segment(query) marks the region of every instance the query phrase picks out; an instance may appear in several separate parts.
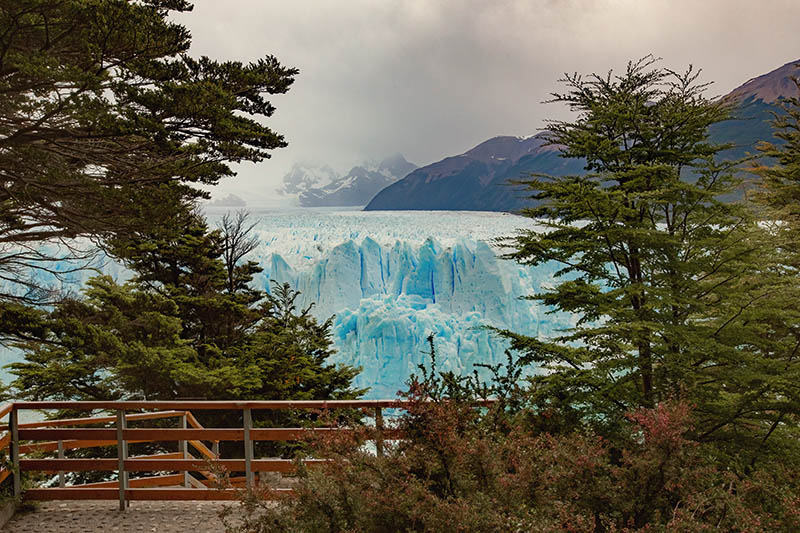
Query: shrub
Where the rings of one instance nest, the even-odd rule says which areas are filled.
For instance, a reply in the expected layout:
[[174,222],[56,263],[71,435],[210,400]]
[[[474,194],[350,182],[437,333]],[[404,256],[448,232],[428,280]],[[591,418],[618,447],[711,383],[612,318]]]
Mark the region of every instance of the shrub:
[[[670,403],[629,413],[625,444],[612,444],[590,433],[548,434],[517,427],[507,432],[488,422],[490,411],[473,408],[468,402],[427,398],[424,384],[413,382],[407,395],[411,402],[406,413],[395,423],[407,438],[386,447],[385,456],[377,457],[363,443],[373,436],[370,429],[328,435],[313,442],[317,453],[331,461],[317,468],[301,468],[295,494],[272,504],[257,491],[247,494],[242,515],[228,510],[228,531],[242,533],[281,531],[293,532],[488,531],[759,531],[796,531],[800,526],[800,486],[789,469],[769,463],[744,479],[718,466],[705,446],[686,439],[691,410],[683,403]],[[242,521],[233,526],[233,516]]]

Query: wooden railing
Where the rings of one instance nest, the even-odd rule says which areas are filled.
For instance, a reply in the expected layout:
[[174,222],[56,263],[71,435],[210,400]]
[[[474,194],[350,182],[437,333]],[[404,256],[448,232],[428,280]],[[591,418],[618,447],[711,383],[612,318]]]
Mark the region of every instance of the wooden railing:
[[[277,458],[255,458],[254,441],[291,441],[301,439],[309,432],[343,431],[339,428],[258,428],[253,426],[252,411],[290,409],[329,410],[334,409],[367,409],[375,422],[375,451],[383,454],[384,440],[399,439],[397,432],[384,428],[383,408],[404,408],[406,402],[399,400],[338,400],[333,401],[172,401],[66,402],[60,401],[16,402],[0,407],[0,421],[8,417],[8,424],[0,427],[0,452],[8,449],[8,465],[0,469],[0,484],[10,476],[16,497],[22,494],[21,472],[32,471],[53,473],[58,476],[58,487],[30,488],[24,491],[24,498],[32,500],[118,500],[122,510],[133,500],[228,500],[237,497],[237,487],[253,487],[256,474],[263,472],[291,473],[296,464],[293,460]],[[241,411],[243,426],[235,428],[204,428],[191,412],[200,410]],[[114,413],[110,415],[19,423],[21,410],[63,410]],[[129,443],[178,442],[177,451],[145,456],[128,456]],[[65,472],[116,472],[118,480],[67,486]],[[115,445],[117,458],[65,458],[65,451]],[[241,441],[243,458],[221,458],[220,441]],[[177,419],[177,427],[128,427],[128,422]],[[229,488],[215,488],[219,469],[245,475],[229,478]],[[55,458],[40,458],[45,452],[58,454]],[[291,489],[273,489],[272,494],[278,495]],[[319,463],[319,459],[304,459],[307,464]],[[138,473],[150,473],[145,477],[131,477]]]

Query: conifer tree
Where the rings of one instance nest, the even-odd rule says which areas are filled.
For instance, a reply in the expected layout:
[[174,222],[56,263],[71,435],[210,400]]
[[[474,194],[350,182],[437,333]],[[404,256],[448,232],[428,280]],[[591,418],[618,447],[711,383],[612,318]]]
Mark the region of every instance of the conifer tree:
[[196,184],[214,184],[233,173],[230,163],[245,161],[257,162],[269,157],[272,150],[287,145],[283,137],[261,122],[276,111],[268,96],[287,92],[298,70],[284,67],[270,54],[250,63],[193,58],[188,53],[192,39],[188,30],[172,18],[172,14],[191,11],[192,5],[184,0],[1,0],[0,11],[0,209],[0,339],[36,337],[39,313],[28,305],[51,304],[59,299],[57,278],[64,273],[53,262],[79,258],[72,267],[84,268],[91,257],[86,248],[75,250],[75,237],[90,238],[96,244],[106,245],[109,239],[168,224],[175,211],[187,212],[196,198],[207,196]]
[[787,403],[785,377],[798,375],[798,364],[785,347],[786,337],[767,339],[769,327],[785,321],[788,306],[764,307],[764,303],[784,293],[772,248],[760,230],[752,210],[746,204],[722,201],[741,184],[735,173],[737,162],[714,157],[726,147],[708,143],[707,127],[728,117],[726,103],[706,99],[697,73],[690,67],[684,74],[658,67],[653,57],[629,64],[623,75],[566,76],[567,93],[555,94],[552,101],[565,104],[578,113],[576,120],[550,122],[550,142],[561,147],[564,156],[585,158],[587,175],[558,177],[538,176],[529,184],[539,205],[523,213],[538,220],[540,229],[520,232],[505,242],[514,249],[507,256],[530,266],[552,261],[560,266],[555,286],[531,297],[548,306],[577,315],[576,327],[553,339],[537,339],[505,331],[515,348],[542,370],[532,381],[532,399],[541,412],[551,414],[550,426],[564,428],[591,423],[611,435],[627,412],[680,396],[696,406],[698,439],[725,441],[738,434],[753,447],[776,433],[773,425],[781,416],[774,406],[781,402],[792,411],[798,407],[795,392]]
[[[177,216],[174,226],[164,227],[115,243],[115,252],[135,274],[129,282],[120,285],[105,275],[90,280],[82,298],[63,299],[42,321],[45,331],[40,338],[21,343],[27,361],[11,365],[18,394],[31,399],[102,400],[139,398],[148,400],[184,398],[226,399],[339,399],[359,397],[363,392],[350,386],[358,370],[347,366],[332,364],[331,320],[320,323],[306,310],[297,310],[294,305],[299,293],[286,286],[276,286],[274,295],[252,288],[253,275],[261,271],[257,264],[238,257],[238,263],[229,269],[222,258],[232,257],[226,247],[235,240],[224,230],[209,231],[203,219],[195,214]],[[234,290],[230,290],[228,272],[234,273]]]
[[[772,227],[782,248],[794,254],[800,260],[800,97],[782,99],[780,103],[781,113],[776,116],[774,121],[775,135],[782,143],[770,142],[763,142],[759,147],[761,153],[775,164],[758,166],[753,170],[760,176],[762,186],[754,195],[758,202],[768,208],[768,220],[780,222]],[[800,91],[800,80],[794,80]],[[800,261],[793,266],[800,268]]]

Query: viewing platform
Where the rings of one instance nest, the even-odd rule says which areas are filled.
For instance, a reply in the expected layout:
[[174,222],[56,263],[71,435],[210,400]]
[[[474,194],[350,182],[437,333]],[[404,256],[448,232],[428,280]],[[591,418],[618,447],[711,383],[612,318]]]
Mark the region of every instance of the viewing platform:
[[[0,432],[0,450],[7,459],[0,469],[0,484],[13,486],[12,493],[19,503],[38,502],[36,511],[18,513],[6,527],[8,531],[221,531],[222,525],[217,515],[224,505],[234,504],[244,489],[255,486],[263,474],[279,478],[293,472],[298,464],[296,460],[276,457],[256,457],[254,443],[296,441],[327,432],[355,431],[350,427],[257,427],[253,422],[253,413],[268,410],[288,410],[313,411],[321,415],[339,410],[359,410],[370,422],[368,434],[378,455],[383,453],[384,441],[402,438],[398,431],[384,426],[384,409],[403,409],[408,403],[402,400],[331,400],[327,401],[163,401],[73,402],[69,401],[15,402],[0,407]],[[19,415],[24,412],[49,410],[86,412],[86,416],[20,423],[29,417]],[[203,427],[195,413],[212,413],[241,421],[241,427]],[[277,498],[292,492],[289,483],[270,484],[266,498]],[[141,449],[143,443],[161,443],[158,453],[146,455],[129,453],[132,444]],[[53,476],[36,486],[25,483],[24,472],[39,472]],[[94,474],[99,481],[76,483],[66,473]],[[308,457],[301,461],[311,467],[325,460]]]

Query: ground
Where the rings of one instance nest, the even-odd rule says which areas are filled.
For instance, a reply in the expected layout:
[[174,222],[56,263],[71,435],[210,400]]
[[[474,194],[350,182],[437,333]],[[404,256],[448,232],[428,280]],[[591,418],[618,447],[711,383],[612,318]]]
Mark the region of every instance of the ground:
[[191,533],[224,532],[218,513],[225,505],[238,505],[234,502],[153,502],[141,501],[133,502],[125,512],[120,512],[116,501],[55,501],[42,503],[34,511],[17,513],[2,531],[12,533],[27,533],[50,532],[56,533],[130,532]]

